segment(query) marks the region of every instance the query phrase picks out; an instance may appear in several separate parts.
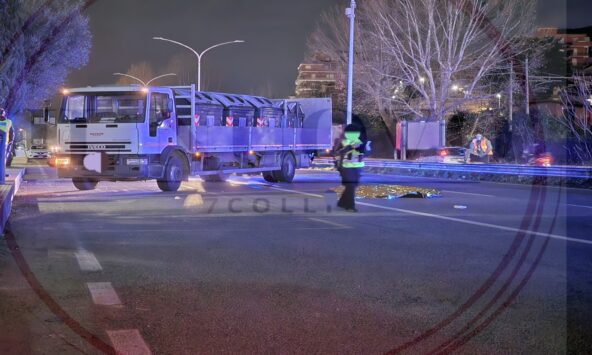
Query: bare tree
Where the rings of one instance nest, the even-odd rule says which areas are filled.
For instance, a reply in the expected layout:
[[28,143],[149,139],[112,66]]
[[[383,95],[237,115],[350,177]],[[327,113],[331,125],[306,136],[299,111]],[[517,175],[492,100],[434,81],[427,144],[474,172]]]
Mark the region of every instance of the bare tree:
[[21,112],[26,106],[34,106],[56,93],[56,88],[62,85],[69,71],[83,67],[88,61],[91,44],[91,37],[87,18],[83,13],[85,3],[79,0],[52,2],[37,0],[24,1],[12,0],[0,0],[0,19],[4,25],[0,29],[0,105],[6,108],[11,115]]
[[[389,62],[391,58],[384,55],[383,47],[369,32],[370,28],[365,11],[365,6],[361,6],[357,18],[359,23],[355,40],[356,51],[355,56],[355,65],[354,108],[356,112],[380,117],[382,122],[390,131],[394,131],[395,118],[400,111],[397,111],[396,103],[392,100],[392,96],[396,94],[404,94],[403,90],[397,92],[399,84],[392,75],[383,75],[397,69],[395,65]],[[322,15],[320,24],[309,38],[307,59],[311,61],[319,60],[332,62],[335,71],[336,89],[340,106],[345,106],[345,91],[347,84],[348,47],[349,43],[348,30],[349,22],[343,14],[341,7],[336,7]]]
[[[392,128],[392,119],[413,116],[443,119],[467,103],[482,100],[491,100],[504,87],[511,62],[528,48],[526,38],[532,32],[536,2],[532,0],[368,0],[360,3],[357,19],[355,97],[356,110],[377,112],[386,124]],[[324,53],[340,66],[340,79],[344,80],[347,61],[347,22],[341,11],[334,10],[324,15],[320,27],[312,34],[309,44],[309,53]]]
[[565,147],[569,152],[577,157],[578,162],[583,163],[592,161],[592,78],[582,75],[576,75],[573,79],[573,85],[563,90],[561,94],[561,98],[564,109],[563,115],[558,118],[559,122],[567,129],[572,139],[571,146]]
[[399,68],[395,71],[384,75],[391,75],[418,94],[421,100],[397,100],[411,112],[422,116],[422,109],[426,109],[430,116],[437,119],[444,119],[448,113],[453,112],[467,102],[492,97],[500,90],[500,82],[494,79],[497,73],[504,72],[513,58],[521,54],[527,49],[526,40],[533,28],[532,24],[536,3],[531,0],[516,0],[512,1],[496,0],[483,1],[473,0],[377,0],[368,2],[368,12],[372,27],[372,34],[385,48],[386,53]]

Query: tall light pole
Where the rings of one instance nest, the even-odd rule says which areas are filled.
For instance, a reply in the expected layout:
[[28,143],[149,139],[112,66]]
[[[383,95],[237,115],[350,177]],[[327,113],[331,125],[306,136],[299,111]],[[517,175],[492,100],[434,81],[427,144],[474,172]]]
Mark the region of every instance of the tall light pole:
[[354,62],[355,22],[356,0],[351,0],[350,7],[346,9],[346,15],[350,20],[350,35],[349,54],[348,77],[347,109],[347,124],[352,124],[353,99],[353,82],[354,66]]
[[189,46],[180,42],[168,39],[161,37],[153,37],[153,39],[158,40],[169,42],[183,47],[189,50],[195,54],[198,59],[198,91],[201,91],[201,65],[202,57],[209,51],[215,48],[225,45],[241,43],[246,42],[242,40],[235,40],[233,41],[220,43],[212,46],[206,49],[200,53],[195,50]]
[[135,80],[139,82],[144,86],[148,86],[154,81],[161,78],[171,76],[176,76],[176,74],[175,73],[171,73],[158,76],[153,78],[147,82],[145,82],[139,78],[132,75],[121,73],[114,73],[113,75],[117,76],[121,76],[128,77]]

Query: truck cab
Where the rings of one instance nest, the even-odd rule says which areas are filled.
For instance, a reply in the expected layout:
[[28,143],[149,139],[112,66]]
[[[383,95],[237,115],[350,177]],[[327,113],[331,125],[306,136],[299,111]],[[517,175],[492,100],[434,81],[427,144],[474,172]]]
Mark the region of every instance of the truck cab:
[[99,180],[138,180],[162,177],[163,168],[160,158],[163,152],[169,147],[177,145],[177,124],[172,91],[167,88],[149,88],[137,86],[121,86],[119,87],[99,87],[63,90],[64,97],[58,120],[58,156],[56,160],[59,177],[72,178],[76,187],[85,190],[94,188]]

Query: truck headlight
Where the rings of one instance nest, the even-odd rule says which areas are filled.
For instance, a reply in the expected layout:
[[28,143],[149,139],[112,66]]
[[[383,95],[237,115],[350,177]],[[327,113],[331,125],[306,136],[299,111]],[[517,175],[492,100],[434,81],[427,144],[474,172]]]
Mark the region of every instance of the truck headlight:
[[56,158],[55,162],[57,166],[60,166],[65,167],[70,165],[70,158]]

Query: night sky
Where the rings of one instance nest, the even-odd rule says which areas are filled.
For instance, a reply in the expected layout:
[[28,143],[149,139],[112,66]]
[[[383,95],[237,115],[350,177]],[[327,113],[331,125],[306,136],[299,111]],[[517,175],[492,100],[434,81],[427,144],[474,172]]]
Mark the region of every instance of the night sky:
[[[349,0],[115,0],[100,0],[88,10],[93,38],[91,60],[87,66],[69,77],[67,86],[82,86],[114,83],[117,79],[111,75],[115,72],[126,72],[132,63],[147,62],[153,67],[157,75],[174,72],[184,77],[196,77],[196,58],[188,50],[163,42],[152,40],[153,36],[161,36],[183,42],[200,51],[216,43],[235,40],[246,40],[245,44],[231,45],[213,50],[204,57],[202,71],[205,77],[206,89],[240,93],[272,93],[276,97],[286,97],[293,94],[297,66],[303,60],[308,35],[313,31],[322,11],[339,4],[346,8]],[[538,24],[542,26],[571,27],[582,27],[592,25],[592,0],[552,0],[539,0]],[[177,84],[164,80],[161,84]]]

